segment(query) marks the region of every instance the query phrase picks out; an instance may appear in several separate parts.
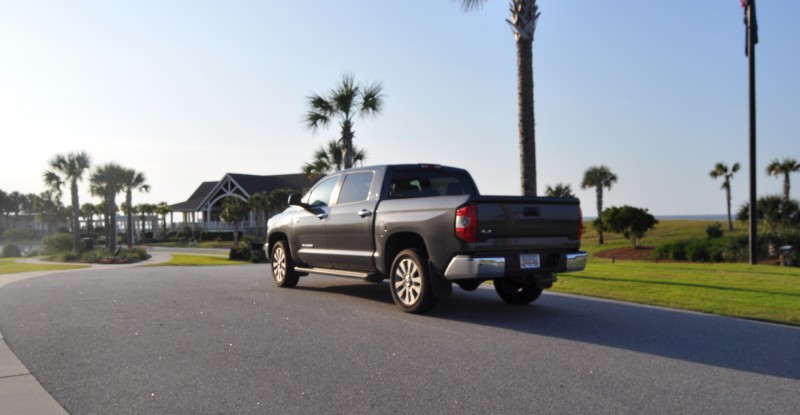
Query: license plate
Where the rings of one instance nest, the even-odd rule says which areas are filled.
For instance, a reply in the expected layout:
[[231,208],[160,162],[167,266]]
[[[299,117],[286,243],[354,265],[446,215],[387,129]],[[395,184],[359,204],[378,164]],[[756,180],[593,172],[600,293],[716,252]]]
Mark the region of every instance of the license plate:
[[520,268],[525,269],[540,268],[540,258],[539,254],[520,254]]

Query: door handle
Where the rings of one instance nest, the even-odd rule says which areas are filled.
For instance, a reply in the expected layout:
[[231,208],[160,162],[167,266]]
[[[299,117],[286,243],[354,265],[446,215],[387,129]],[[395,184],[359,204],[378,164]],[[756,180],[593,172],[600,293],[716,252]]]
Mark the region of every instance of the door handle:
[[328,216],[328,214],[326,213],[321,213],[316,215],[318,219],[322,220],[327,218]]
[[363,217],[361,218],[367,217],[372,215],[372,213],[370,210],[366,209],[362,209],[362,210],[358,212],[358,216]]

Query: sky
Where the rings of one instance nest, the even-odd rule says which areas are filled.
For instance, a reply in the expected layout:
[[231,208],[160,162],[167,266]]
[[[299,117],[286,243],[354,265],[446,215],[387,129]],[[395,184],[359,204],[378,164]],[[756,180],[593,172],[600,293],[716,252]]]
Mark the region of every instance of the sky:
[[[464,12],[454,0],[220,1],[186,0],[90,1],[0,0],[0,190],[39,193],[46,190],[41,177],[53,155],[85,150],[95,166],[111,162],[145,173],[151,192],[134,194],[133,204],[185,201],[201,182],[220,180],[227,173],[266,175],[298,173],[316,149],[339,134],[336,124],[313,133],[302,125],[309,94],[326,94],[349,73],[360,83],[381,82],[386,103],[381,115],[355,120],[355,144],[368,152],[367,164],[434,162],[469,169],[483,194],[520,194],[515,41],[507,23],[509,0],[490,0],[479,10]],[[733,211],[748,200],[748,60],[744,55],[745,31],[740,0],[606,1],[584,0],[539,0],[540,16],[534,40],[535,111],[539,192],[558,183],[569,184],[582,202],[585,215],[596,215],[594,189],[580,189],[583,174],[589,166],[607,165],[619,180],[604,196],[604,207],[627,205],[645,208],[655,215],[724,214],[725,194],[708,174],[717,162],[743,165],[732,181]],[[759,43],[756,47],[757,120],[757,194],[780,194],[783,180],[765,175],[766,165],[775,158],[800,158],[800,0],[763,0],[758,2]],[[793,199],[800,195],[800,175],[794,175]],[[82,190],[81,203],[100,201]]]

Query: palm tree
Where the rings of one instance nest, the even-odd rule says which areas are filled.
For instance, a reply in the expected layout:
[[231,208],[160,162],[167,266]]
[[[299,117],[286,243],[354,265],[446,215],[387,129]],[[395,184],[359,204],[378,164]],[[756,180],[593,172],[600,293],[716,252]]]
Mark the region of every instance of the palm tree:
[[271,216],[269,212],[278,213],[284,210],[288,207],[288,199],[291,194],[296,192],[289,188],[279,188],[281,189],[276,189],[270,192],[268,198],[268,216]]
[[265,214],[268,210],[268,192],[263,191],[253,194],[249,199],[248,203],[254,215],[256,231],[256,239],[261,238],[261,226],[264,221]]
[[308,97],[309,108],[304,121],[306,127],[314,131],[321,127],[327,127],[333,119],[338,119],[341,130],[341,136],[338,143],[342,156],[343,163],[345,169],[352,168],[355,158],[353,142],[356,133],[353,129],[355,117],[375,115],[381,112],[383,106],[382,85],[377,82],[368,85],[356,84],[353,75],[345,74],[339,86],[329,92],[327,96],[315,94]]
[[788,204],[790,197],[790,173],[800,171],[800,165],[794,158],[785,158],[782,162],[775,158],[767,167],[766,171],[768,175],[778,177],[783,176],[783,203]]
[[[603,187],[610,191],[613,184],[617,182],[617,177],[606,165],[601,165],[599,166],[592,166],[585,171],[583,180],[581,184],[581,188],[584,189],[591,187],[595,187],[596,191],[597,215],[598,219],[600,219],[603,211]],[[604,238],[602,229],[598,229],[599,244],[604,244]]]
[[575,196],[569,184],[558,183],[552,187],[548,185],[546,187],[545,195],[549,197],[557,197],[574,198]]
[[68,183],[70,189],[71,199],[71,212],[70,217],[73,236],[73,251],[77,256],[82,250],[79,216],[80,210],[78,182],[82,181],[84,173],[90,168],[91,160],[88,154],[84,152],[74,152],[66,155],[60,154],[57,155],[49,162],[50,170],[45,170],[44,177],[45,184],[53,190],[59,199],[61,195],[61,189],[63,185]]
[[144,203],[146,204],[139,204],[137,209],[140,215],[141,223],[141,234],[144,235],[146,231],[146,217],[155,213],[157,208],[156,204],[150,204]]
[[250,209],[247,204],[237,197],[232,196],[224,199],[222,204],[223,206],[223,210],[220,215],[220,219],[225,222],[233,224],[233,239],[234,245],[238,245],[238,224],[245,219]]
[[167,224],[166,222],[167,214],[171,213],[172,211],[171,207],[167,203],[163,201],[156,205],[155,210],[156,214],[162,217],[162,222],[163,238],[166,242],[167,236]]
[[101,197],[105,206],[105,211],[106,225],[105,229],[106,239],[106,246],[109,252],[114,253],[117,247],[117,229],[116,214],[118,208],[116,202],[116,195],[123,191],[126,174],[126,169],[114,163],[107,163],[97,168],[93,173],[90,180],[91,186],[90,190],[92,194]]
[[97,210],[97,208],[94,204],[90,203],[85,203],[81,205],[80,214],[85,219],[86,223],[87,233],[93,236],[94,232],[94,216]]
[[[313,162],[305,163],[302,168],[304,174],[312,181],[313,181],[327,174],[335,171],[342,170],[343,166],[343,156],[337,140],[333,139],[327,143],[327,148],[321,146],[314,154]],[[353,145],[353,163],[363,163],[367,157],[366,151]]]
[[[533,44],[534,34],[540,13],[535,0],[510,0],[510,18],[506,20],[513,32],[516,40],[517,60],[518,114],[520,157],[521,179],[521,190],[523,195],[530,196],[535,196],[537,192],[535,130],[534,101],[533,58]],[[487,0],[461,0],[462,8],[466,11],[474,10],[485,4]]]
[[719,162],[709,174],[711,178],[716,179],[722,177],[723,181],[721,188],[726,191],[727,212],[728,222],[728,229],[733,230],[731,211],[731,190],[730,181],[735,173],[739,171],[740,165],[738,162],[733,164],[732,168],[729,169],[728,166],[723,163]]
[[35,210],[38,212],[35,220],[39,223],[46,225],[48,234],[52,234],[56,232],[59,221],[63,220],[62,214],[63,210],[63,205],[61,204],[60,197],[57,197],[56,192],[49,190],[51,191],[46,191],[35,197],[32,202]]
[[149,184],[146,183],[146,179],[143,173],[130,169],[125,169],[124,176],[123,174],[122,189],[126,195],[126,204],[129,208],[127,212],[127,224],[126,228],[127,238],[127,244],[128,248],[132,248],[133,244],[133,209],[131,209],[132,205],[132,193],[134,189],[143,192],[149,192],[150,188]]

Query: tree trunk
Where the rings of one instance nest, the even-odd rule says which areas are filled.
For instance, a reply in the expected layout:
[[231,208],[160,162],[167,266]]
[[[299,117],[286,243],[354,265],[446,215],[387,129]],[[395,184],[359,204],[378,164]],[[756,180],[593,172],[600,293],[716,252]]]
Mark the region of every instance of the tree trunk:
[[537,190],[536,156],[535,135],[534,96],[532,39],[521,37],[516,41],[517,51],[518,79],[518,112],[521,186],[521,193],[525,196],[536,196]]
[[730,187],[729,184],[726,190],[727,208],[728,226],[728,230],[731,231],[733,230],[731,211],[731,194]]
[[127,224],[126,228],[127,242],[127,246],[129,249],[132,248],[133,242],[133,223],[132,208],[133,210],[132,203],[132,191],[128,190],[126,193],[127,215]]
[[790,197],[790,176],[791,170],[790,170],[785,173],[784,172],[783,193],[783,199],[785,206],[788,204]]
[[342,123],[342,155],[344,165],[344,169],[348,169],[352,168],[353,164],[353,143],[354,133],[352,130],[352,121],[347,117]]
[[73,237],[73,250],[76,255],[80,254],[82,250],[79,216],[80,212],[77,179],[73,178],[70,186],[71,194],[72,229]]
[[[596,190],[596,202],[597,206],[598,218],[601,218],[602,213],[603,199],[603,194],[602,185],[597,185]],[[604,234],[601,228],[598,232],[598,244],[604,244]]]

